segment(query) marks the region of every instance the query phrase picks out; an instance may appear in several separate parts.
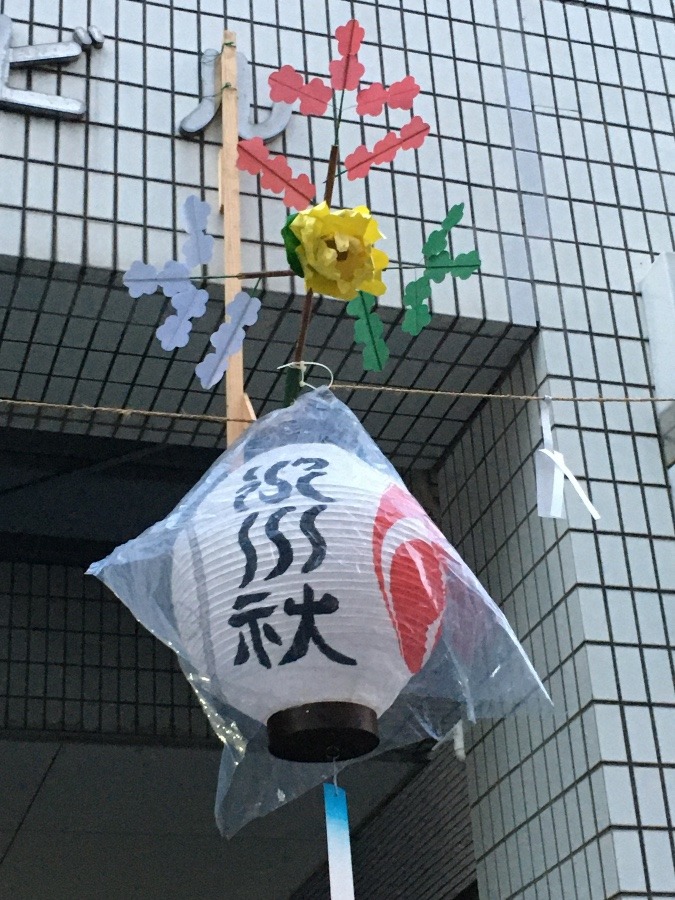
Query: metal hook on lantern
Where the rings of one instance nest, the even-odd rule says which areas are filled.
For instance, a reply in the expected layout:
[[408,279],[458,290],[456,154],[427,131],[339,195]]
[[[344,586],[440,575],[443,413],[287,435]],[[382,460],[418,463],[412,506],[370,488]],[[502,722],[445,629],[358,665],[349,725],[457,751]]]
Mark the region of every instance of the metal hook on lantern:
[[315,391],[315,386],[305,381],[305,376],[307,368],[312,367],[320,367],[328,372],[330,380],[327,388],[332,388],[334,381],[334,376],[331,369],[327,366],[317,361],[294,361],[277,367],[277,370],[289,369],[296,369],[300,371],[300,376],[299,387],[308,387]]

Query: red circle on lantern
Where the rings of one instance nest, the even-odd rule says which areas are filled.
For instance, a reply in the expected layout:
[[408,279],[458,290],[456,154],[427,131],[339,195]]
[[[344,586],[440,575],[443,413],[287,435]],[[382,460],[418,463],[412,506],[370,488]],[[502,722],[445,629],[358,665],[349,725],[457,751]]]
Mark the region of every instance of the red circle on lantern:
[[[391,485],[382,496],[375,519],[373,534],[373,555],[375,571],[382,594],[396,632],[402,657],[409,671],[414,675],[422,668],[440,635],[440,622],[446,603],[446,575],[444,563],[448,557],[442,536],[417,501],[406,491],[397,485]],[[385,556],[385,542],[399,523],[409,526],[403,529],[409,533],[393,550],[388,572]]]

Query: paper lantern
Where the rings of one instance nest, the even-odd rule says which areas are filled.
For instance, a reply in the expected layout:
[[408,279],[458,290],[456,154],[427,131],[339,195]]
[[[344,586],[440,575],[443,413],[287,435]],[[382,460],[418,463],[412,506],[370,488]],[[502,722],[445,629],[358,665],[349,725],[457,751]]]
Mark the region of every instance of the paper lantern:
[[[187,602],[174,603],[178,628],[193,664],[201,671],[211,670],[227,701],[255,720],[274,723],[270,733],[272,751],[298,758],[326,758],[327,748],[334,747],[337,755],[374,748],[374,721],[390,706],[410,677],[421,669],[435,643],[445,603],[443,560],[449,555],[446,541],[408,491],[349,452],[330,444],[299,443],[261,453],[239,467],[198,505],[188,526],[178,534],[172,560],[171,587],[173,596]],[[331,730],[330,723],[319,724],[328,713],[340,715],[340,728],[364,733],[350,741],[330,733],[323,748],[306,732]],[[306,709],[309,705],[343,703],[343,708]],[[300,705],[305,708],[301,714],[282,715]]]
[[[253,815],[260,815],[312,786],[316,776],[302,776],[282,760],[310,761],[347,760],[375,749],[390,749],[431,736],[440,737],[457,719],[459,703],[469,717],[503,715],[532,696],[546,699],[545,691],[505,619],[463,561],[405,487],[401,479],[348,408],[323,388],[254,423],[218,460],[169,516],[91,567],[147,627],[175,651],[225,745],[220,796],[233,784],[244,810],[229,833]],[[270,752],[280,758],[270,770]]]

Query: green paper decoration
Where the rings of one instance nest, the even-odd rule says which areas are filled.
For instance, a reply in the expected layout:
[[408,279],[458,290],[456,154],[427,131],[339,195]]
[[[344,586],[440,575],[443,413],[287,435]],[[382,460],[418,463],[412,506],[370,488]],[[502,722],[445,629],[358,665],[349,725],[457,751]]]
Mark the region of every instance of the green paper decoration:
[[359,295],[347,304],[347,313],[356,318],[354,330],[355,342],[363,344],[363,364],[365,370],[378,372],[383,370],[389,358],[389,350],[382,336],[384,329],[383,323],[374,311],[376,304],[375,296],[359,291]]
[[401,326],[403,331],[414,336],[418,335],[421,331],[431,320],[431,315],[428,307],[425,303],[421,303],[407,309]]
[[286,371],[283,406],[287,407],[291,406],[299,396],[301,389],[302,372],[299,368],[289,367]]
[[425,264],[424,275],[405,286],[403,300],[404,306],[407,307],[402,326],[403,331],[415,336],[431,321],[431,315],[427,301],[431,295],[431,281],[438,284],[442,282],[448,274],[464,280],[478,270],[481,264],[480,258],[476,249],[453,258],[445,247],[449,242],[449,232],[463,218],[464,204],[460,203],[452,207],[448,212],[440,227],[429,235],[422,248]]
[[454,260],[451,272],[453,276],[465,280],[471,276],[480,267],[481,263],[477,250],[473,250],[466,253],[458,255]]
[[300,277],[304,277],[304,272],[299,258],[297,252],[297,248],[301,242],[293,232],[290,226],[299,213],[295,213],[288,216],[281,233],[289,266],[294,273]]
[[429,275],[426,273],[415,281],[409,283],[404,290],[404,304],[411,307],[420,305],[430,297],[431,289]]
[[431,289],[429,275],[427,273],[407,285],[404,292],[403,302],[407,308],[402,325],[402,331],[416,336],[429,322],[431,318],[428,306],[425,301],[430,297]]
[[425,259],[431,258],[445,249],[447,237],[447,232],[443,230],[436,230],[430,234],[423,247],[423,252]]
[[427,268],[426,272],[429,278],[436,283],[441,283],[448,273],[453,272],[454,262],[447,249],[427,259]]
[[461,221],[464,211],[464,203],[460,203],[452,207],[448,212],[442,224],[442,228],[447,235],[452,228]]

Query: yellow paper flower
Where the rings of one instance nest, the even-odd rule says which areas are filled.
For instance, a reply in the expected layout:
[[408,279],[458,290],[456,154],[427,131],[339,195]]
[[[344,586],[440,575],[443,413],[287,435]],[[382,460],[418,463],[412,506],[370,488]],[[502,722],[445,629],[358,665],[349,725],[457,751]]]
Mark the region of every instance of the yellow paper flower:
[[382,237],[376,221],[366,206],[358,206],[352,209],[332,210],[323,202],[296,215],[289,227],[300,243],[296,252],[302,266],[306,287],[320,293],[346,301],[354,299],[361,290],[378,296],[384,293],[386,288],[380,276],[390,261],[387,254],[373,246]]

